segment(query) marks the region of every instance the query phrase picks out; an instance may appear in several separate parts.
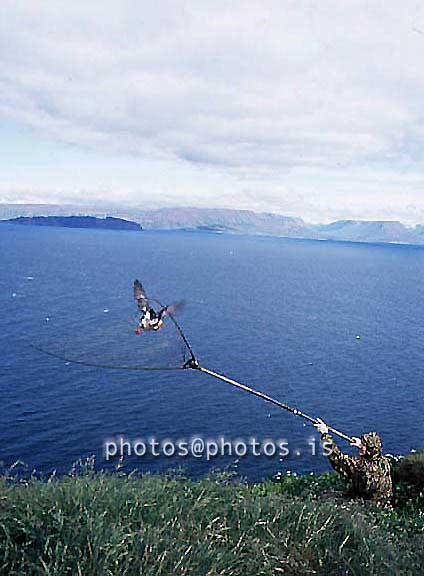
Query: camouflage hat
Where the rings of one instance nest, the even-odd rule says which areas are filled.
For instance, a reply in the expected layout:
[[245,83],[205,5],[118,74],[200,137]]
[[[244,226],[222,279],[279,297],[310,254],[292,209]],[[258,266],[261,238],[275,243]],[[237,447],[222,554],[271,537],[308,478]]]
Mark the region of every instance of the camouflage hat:
[[382,444],[380,436],[375,432],[372,432],[361,435],[361,440],[365,447],[366,447],[366,451],[365,456],[371,458],[381,455],[382,449]]

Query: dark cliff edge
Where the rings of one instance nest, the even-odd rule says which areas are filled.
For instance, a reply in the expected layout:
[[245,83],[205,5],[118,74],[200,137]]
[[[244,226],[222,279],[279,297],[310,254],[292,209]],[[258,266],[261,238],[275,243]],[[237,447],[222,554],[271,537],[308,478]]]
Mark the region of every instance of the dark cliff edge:
[[129,230],[138,231],[142,230],[141,225],[132,221],[114,217],[99,218],[92,216],[35,216],[33,217],[19,217],[1,221],[4,222],[22,225],[49,226],[73,228],[107,229],[114,230]]

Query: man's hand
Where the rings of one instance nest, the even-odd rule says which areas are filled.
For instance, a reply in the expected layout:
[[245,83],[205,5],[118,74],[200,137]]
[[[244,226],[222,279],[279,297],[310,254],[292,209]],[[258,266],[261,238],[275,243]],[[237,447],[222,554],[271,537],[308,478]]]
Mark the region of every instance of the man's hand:
[[328,433],[328,427],[322,419],[318,418],[317,419],[315,424],[314,422],[314,425],[320,434],[323,435]]
[[356,437],[352,437],[351,445],[356,447],[361,449],[362,443],[361,439]]

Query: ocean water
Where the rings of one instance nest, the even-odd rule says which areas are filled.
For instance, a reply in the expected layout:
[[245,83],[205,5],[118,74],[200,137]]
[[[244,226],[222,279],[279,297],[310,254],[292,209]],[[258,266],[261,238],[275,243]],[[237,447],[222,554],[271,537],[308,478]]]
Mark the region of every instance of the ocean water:
[[[2,225],[0,229],[0,391],[0,459],[6,468],[18,460],[24,462],[28,471],[68,473],[76,460],[94,455],[97,468],[113,468],[118,461],[105,459],[104,442],[122,436],[128,439],[216,439],[222,436],[229,441],[254,437],[258,442],[286,440],[291,454],[283,458],[227,455],[207,461],[205,457],[125,456],[123,463],[125,470],[161,471],[182,466],[189,475],[200,476],[213,467],[228,467],[251,480],[258,480],[280,471],[304,472],[328,470],[328,460],[321,455],[313,427],[301,419],[208,376],[189,370],[144,372],[106,369],[69,364],[35,350],[30,344],[43,344],[83,359],[106,363],[178,363],[180,358],[164,339],[155,341],[153,335],[134,336],[133,278],[140,277],[150,295],[166,303],[185,299],[185,308],[177,317],[202,365],[256,388],[311,415],[318,416],[350,436],[376,429],[381,434],[386,452],[403,453],[423,445],[424,369],[424,334],[423,311],[424,249],[418,247],[319,242],[181,232],[139,232],[80,230]],[[171,339],[171,327],[168,322],[163,333]],[[351,452],[347,443],[340,439],[340,446]]]

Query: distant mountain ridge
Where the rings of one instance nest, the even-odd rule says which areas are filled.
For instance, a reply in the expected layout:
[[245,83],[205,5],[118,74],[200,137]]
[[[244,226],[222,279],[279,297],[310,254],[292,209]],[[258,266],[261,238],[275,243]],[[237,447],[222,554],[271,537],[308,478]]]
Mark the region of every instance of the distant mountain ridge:
[[420,236],[416,228],[409,229],[401,223],[397,221],[366,221],[342,220],[326,225],[320,225],[318,229],[323,238],[327,239],[353,241],[366,242],[383,242],[415,244],[423,242],[424,238],[423,236],[420,241]]
[[260,234],[274,236],[285,236],[299,238],[303,238],[307,235],[313,234],[313,230],[300,218],[289,217],[270,213],[257,213],[247,210],[184,208],[163,208],[149,211],[134,212],[134,218],[142,224],[144,229],[163,229],[210,230],[246,234]]
[[409,227],[397,221],[342,220],[323,225],[312,225],[299,218],[270,213],[258,213],[246,210],[184,207],[166,208],[147,210],[127,207],[104,209],[74,205],[42,205],[0,204],[0,220],[21,216],[93,216],[99,218],[104,218],[111,215],[138,223],[146,230],[194,230],[202,232],[223,232],[237,234],[263,235],[279,237],[362,242],[372,242],[414,244],[424,244],[424,225]]

